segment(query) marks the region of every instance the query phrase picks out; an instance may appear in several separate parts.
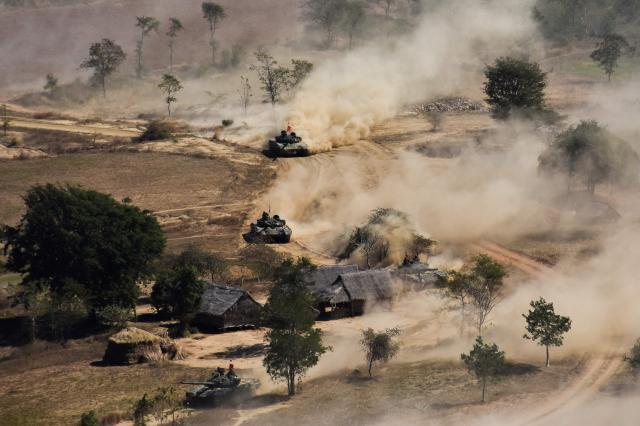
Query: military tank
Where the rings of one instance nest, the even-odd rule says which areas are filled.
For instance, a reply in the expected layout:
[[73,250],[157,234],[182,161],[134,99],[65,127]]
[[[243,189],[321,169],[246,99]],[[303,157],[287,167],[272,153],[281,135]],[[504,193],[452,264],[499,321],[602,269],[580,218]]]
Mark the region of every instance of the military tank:
[[260,386],[260,381],[256,379],[244,378],[238,377],[235,373],[229,374],[224,374],[224,370],[219,368],[213,374],[209,380],[205,381],[183,381],[182,384],[191,384],[196,386],[186,391],[186,398],[188,406],[196,406],[213,405],[232,401],[237,398],[245,398],[251,396],[255,390]]
[[268,212],[263,212],[261,218],[250,224],[250,232],[243,234],[244,240],[250,243],[279,244],[289,243],[292,233],[291,228],[287,225],[285,220],[281,219],[278,215],[270,216]]
[[295,132],[289,132],[282,130],[280,134],[273,139],[270,139],[268,143],[268,154],[277,157],[287,157],[306,156],[310,155],[309,147],[303,142],[301,137],[297,136]]

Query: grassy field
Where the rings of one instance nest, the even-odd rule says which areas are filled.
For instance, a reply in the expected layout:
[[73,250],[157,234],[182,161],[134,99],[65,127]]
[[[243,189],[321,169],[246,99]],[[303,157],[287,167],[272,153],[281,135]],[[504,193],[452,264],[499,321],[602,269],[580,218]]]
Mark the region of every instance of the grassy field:
[[151,394],[160,386],[176,386],[180,392],[184,389],[177,384],[182,380],[205,375],[206,370],[177,365],[169,362],[158,365],[139,365],[116,367],[99,365],[107,343],[102,335],[79,341],[69,342],[66,346],[41,342],[18,349],[9,357],[0,361],[0,373],[3,385],[0,389],[0,425],[69,425],[76,424],[81,413],[90,410],[95,410],[98,416],[125,417],[131,415],[133,403],[147,393]]
[[74,154],[48,158],[0,162],[0,223],[16,224],[24,210],[22,197],[31,185],[48,183],[80,185],[111,194],[119,200],[129,197],[135,205],[159,213],[159,219],[168,235],[171,244],[178,245],[193,242],[214,250],[225,251],[234,250],[234,241],[239,243],[243,224],[253,205],[246,200],[255,200],[274,176],[273,170],[267,167],[228,161],[224,158],[200,158],[158,153],[110,152],[102,152]]
[[[456,416],[467,414],[471,411],[481,414],[526,398],[539,398],[549,391],[560,387],[575,365],[573,361],[567,360],[549,369],[541,369],[528,365],[511,365],[510,372],[497,382],[488,385],[488,404],[480,404],[480,387],[459,362],[426,361],[410,364],[397,364],[376,370],[374,379],[369,379],[364,371],[360,374],[347,373],[302,383],[301,392],[291,400],[281,403],[276,395],[262,395],[242,408],[250,414],[252,409],[259,414],[246,419],[245,425],[269,425],[290,426],[308,424],[333,426],[338,425],[393,424],[410,423],[418,418],[415,424],[423,424],[425,418],[437,418],[454,420]],[[233,418],[231,409],[195,415],[188,424],[197,425],[211,424],[214,418]],[[450,424],[465,424],[454,421]]]

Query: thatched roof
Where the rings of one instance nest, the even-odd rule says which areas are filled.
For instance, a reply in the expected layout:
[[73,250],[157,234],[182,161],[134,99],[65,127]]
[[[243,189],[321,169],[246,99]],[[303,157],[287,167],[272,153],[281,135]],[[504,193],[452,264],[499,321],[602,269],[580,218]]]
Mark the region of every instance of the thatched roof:
[[317,296],[321,296],[325,292],[329,291],[332,285],[338,278],[341,274],[354,272],[358,272],[358,265],[325,265],[317,268],[308,278],[311,291]]
[[251,296],[249,293],[241,289],[213,283],[209,283],[202,296],[202,300],[199,312],[216,316],[223,315],[232,307],[244,296],[246,296],[258,305],[259,305]]
[[129,327],[124,329],[109,337],[109,342],[115,344],[130,344],[159,343],[163,340],[158,336],[144,330],[134,327]]
[[[350,300],[387,300],[393,298],[393,286],[390,272],[385,269],[380,270],[371,270],[341,274],[336,284],[341,284]],[[335,299],[343,299],[343,294],[338,289],[335,293]],[[340,303],[333,300],[334,303]]]

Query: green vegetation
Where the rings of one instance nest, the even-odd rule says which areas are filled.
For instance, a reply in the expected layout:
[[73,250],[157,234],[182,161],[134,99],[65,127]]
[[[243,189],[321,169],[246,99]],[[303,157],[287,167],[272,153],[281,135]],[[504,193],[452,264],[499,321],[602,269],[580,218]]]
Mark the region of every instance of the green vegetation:
[[316,268],[307,258],[301,258],[296,261],[289,259],[284,260],[277,268],[275,273],[276,281],[270,292],[268,300],[264,308],[265,316],[265,324],[272,328],[265,335],[268,346],[263,363],[272,379],[286,381],[289,396],[296,394],[296,384],[309,368],[317,364],[319,357],[329,349],[322,344],[321,335],[321,330],[313,327],[317,313],[313,307],[314,301],[306,283],[305,276]]
[[140,142],[149,141],[164,140],[171,139],[173,136],[174,127],[171,123],[161,120],[151,120],[147,125],[145,131],[136,139]]
[[523,315],[526,321],[526,327],[527,333],[523,337],[534,341],[538,341],[538,345],[545,346],[546,352],[546,366],[549,367],[549,347],[554,346],[558,347],[563,344],[564,334],[571,329],[571,320],[567,317],[555,314],[553,303],[548,303],[542,298],[536,301],[530,301],[531,308],[528,313]]
[[584,183],[590,193],[594,194],[597,185],[603,183],[615,184],[620,186],[637,184],[637,168],[640,163],[640,158],[630,145],[613,135],[595,121],[581,121],[578,125],[570,128],[558,135],[554,142],[539,156],[539,168],[543,173],[565,175],[567,180],[567,187],[570,192],[572,180],[577,179]]
[[508,57],[497,58],[494,65],[488,65],[485,70],[486,81],[484,85],[484,91],[487,97],[486,101],[492,107],[494,118],[504,119],[514,116],[536,117],[549,112],[546,108],[545,101],[545,90],[547,82],[547,75],[540,68],[539,64]]
[[226,14],[224,8],[219,4],[211,2],[203,2],[201,6],[204,19],[209,23],[210,38],[209,42],[211,50],[211,64],[215,66],[215,57],[217,46],[215,39],[215,32],[220,21],[226,18]]
[[254,54],[257,62],[249,68],[256,72],[261,83],[265,95],[264,102],[270,102],[273,106],[279,101],[282,93],[287,87],[289,74],[289,70],[285,67],[279,66],[277,62],[266,49],[260,47]]
[[375,362],[386,363],[397,355],[399,348],[399,344],[392,339],[400,334],[400,330],[397,328],[386,329],[378,332],[371,328],[362,331],[362,338],[360,343],[365,354],[369,376],[372,377],[372,368]]
[[507,273],[504,267],[489,256],[481,254],[475,257],[471,275],[473,277],[467,290],[475,310],[478,336],[482,336],[482,330],[489,316],[493,310],[502,299],[504,285],[503,280]]
[[482,337],[478,336],[472,349],[469,354],[461,354],[461,358],[470,373],[476,376],[482,386],[482,402],[486,402],[486,385],[488,380],[494,380],[503,372],[505,365],[505,355],[503,351],[500,351],[495,343],[492,344],[484,343]]
[[80,426],[100,426],[101,424],[95,412],[96,411],[90,411],[82,414],[81,417],[80,422]]
[[143,47],[145,38],[149,33],[153,31],[157,32],[160,24],[158,20],[152,17],[144,16],[136,17],[136,27],[140,29],[140,37],[136,43],[136,51],[137,59],[136,74],[137,78],[141,78],[144,74]]
[[631,349],[629,355],[624,358],[628,362],[632,369],[636,370],[640,369],[640,339],[637,339],[634,345]]
[[156,310],[179,320],[178,334],[183,337],[188,331],[189,323],[200,306],[203,293],[205,289],[205,282],[199,278],[205,266],[200,258],[190,253],[184,253],[170,260],[170,264],[158,273],[152,290],[151,301]]
[[103,97],[106,97],[106,78],[115,72],[120,65],[125,60],[126,55],[120,46],[110,39],[103,39],[102,41],[91,45],[89,52],[89,57],[82,62],[80,68],[93,69],[94,73],[93,78],[102,87]]
[[635,50],[622,35],[615,34],[607,34],[601,37],[601,41],[596,45],[596,49],[592,52],[590,56],[593,61],[597,63],[599,67],[603,69],[607,76],[609,81],[611,81],[611,77],[618,66],[619,59],[624,55],[631,56]]
[[156,219],[147,212],[128,204],[119,203],[108,195],[74,186],[56,186],[49,184],[32,186],[24,198],[27,210],[17,227],[4,226],[5,245],[8,255],[6,269],[23,274],[22,286],[26,292],[48,291],[54,300],[60,300],[64,304],[79,301],[91,311],[111,305],[134,308],[139,293],[138,282],[149,275],[151,263],[162,253],[165,243],[165,237]]
[[183,88],[180,82],[177,78],[172,75],[168,74],[164,74],[161,83],[157,86],[165,93],[165,101],[167,105],[168,116],[171,116],[171,104],[177,101],[175,94]]

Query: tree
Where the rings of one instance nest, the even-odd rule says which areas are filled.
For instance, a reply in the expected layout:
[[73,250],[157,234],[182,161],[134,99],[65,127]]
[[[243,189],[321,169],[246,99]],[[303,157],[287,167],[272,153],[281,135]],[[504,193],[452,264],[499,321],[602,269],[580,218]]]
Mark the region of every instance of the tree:
[[136,74],[138,78],[142,78],[144,73],[143,50],[143,46],[145,37],[152,31],[157,32],[160,24],[158,20],[152,17],[140,16],[136,18],[136,27],[140,29],[140,37],[136,44],[137,64],[136,70]]
[[166,270],[175,269],[179,267],[190,267],[195,269],[199,275],[207,275],[211,281],[220,280],[229,267],[229,263],[223,258],[217,255],[205,251],[194,245],[188,245],[184,250],[177,255],[167,255],[161,260],[162,264]]
[[7,105],[3,103],[2,112],[3,110],[2,115],[3,116],[2,121],[3,135],[6,136],[11,122],[10,116],[9,118],[8,113]]
[[92,68],[94,71],[94,79],[102,86],[103,97],[106,97],[106,78],[115,72],[121,63],[125,60],[126,56],[121,47],[109,39],[103,39],[101,42],[92,44],[89,51],[89,57],[83,61],[80,67],[87,69]]
[[158,276],[152,290],[151,299],[152,304],[158,311],[162,311],[169,314],[173,318],[179,320],[178,335],[183,336],[187,333],[189,323],[199,308],[206,285],[198,276],[198,271],[193,267],[186,265],[180,265],[170,270],[165,271]]
[[393,328],[378,332],[371,328],[362,331],[362,337],[360,343],[365,354],[366,361],[368,366],[368,371],[370,378],[372,375],[372,366],[376,362],[386,363],[394,357],[395,357],[399,349],[399,344],[392,339],[400,334],[399,328]]
[[539,157],[539,171],[549,174],[564,174],[567,178],[567,190],[571,190],[572,179],[577,178],[583,182],[590,193],[594,195],[597,184],[607,182],[621,185],[637,183],[637,169],[640,164],[640,157],[629,144],[613,135],[595,121],[590,121],[582,121],[576,126],[571,127],[557,136],[556,138]]
[[473,276],[462,272],[450,271],[447,274],[448,279],[445,288],[446,292],[446,296],[460,303],[461,320],[460,327],[460,335],[463,336],[466,322],[466,307],[468,299],[471,297],[471,288],[473,285]]
[[215,66],[215,54],[217,45],[214,38],[216,29],[219,22],[226,18],[226,14],[223,7],[216,3],[210,2],[203,2],[201,7],[202,9],[204,19],[206,19],[209,24],[210,37],[211,59],[211,64]]
[[596,45],[596,49],[592,52],[590,56],[593,61],[597,62],[598,66],[604,70],[607,76],[609,81],[611,81],[611,77],[618,65],[619,59],[624,55],[632,55],[635,49],[629,44],[625,37],[618,34],[605,34]]
[[484,325],[490,314],[500,301],[502,297],[503,279],[507,274],[505,268],[487,255],[477,255],[474,260],[474,265],[471,272],[471,284],[468,288],[468,292],[475,309],[478,335],[481,336]]
[[118,202],[108,195],[74,186],[56,186],[49,184],[32,186],[25,196],[26,211],[17,227],[4,226],[5,252],[8,256],[6,269],[23,274],[22,286],[49,290],[53,297],[60,296],[80,298],[92,311],[111,304],[134,309],[138,294],[138,281],[150,276],[152,262],[163,252],[166,238],[154,216],[132,205]]
[[499,350],[495,343],[492,344],[484,343],[482,337],[478,336],[472,349],[469,354],[461,354],[461,358],[470,373],[474,375],[481,382],[482,388],[482,402],[485,403],[486,384],[488,380],[495,379],[503,371],[505,363],[505,353]]
[[82,413],[80,421],[80,426],[100,426],[101,424],[94,410]]
[[484,73],[487,80],[484,84],[484,91],[487,96],[486,102],[492,107],[495,118],[508,118],[514,111],[526,114],[545,112],[545,89],[547,82],[547,75],[542,71],[537,63],[533,63],[508,57],[497,58],[495,65],[488,65]]
[[241,82],[241,86],[239,90],[241,104],[244,111],[244,115],[248,114],[247,113],[247,109],[250,103],[250,99],[253,95],[252,96],[251,86],[248,78],[244,76],[240,76]]
[[137,401],[134,406],[133,417],[133,422],[134,426],[146,426],[146,422],[145,418],[151,412],[152,406],[152,402],[145,393],[141,399]]
[[290,91],[298,87],[307,77],[313,69],[313,63],[303,60],[292,59],[292,68],[288,74],[289,78],[288,87]]
[[166,34],[169,39],[168,46],[169,46],[170,72],[173,75],[173,68],[174,48],[175,40],[177,37],[178,33],[184,29],[183,25],[179,19],[172,17],[169,20],[169,29]]
[[285,256],[267,245],[253,244],[248,244],[239,251],[240,258],[243,264],[247,266],[257,277],[259,282],[262,279],[271,279],[275,278],[276,268],[275,270],[274,265],[279,265],[285,260]]
[[385,19],[388,20],[390,16],[391,7],[394,5],[395,1],[396,0],[379,0],[380,3],[381,1],[384,5],[385,9]]
[[175,94],[183,88],[179,80],[172,75],[168,74],[164,74],[161,82],[158,86],[165,94],[165,100],[167,107],[168,115],[171,116],[171,104],[177,100]]
[[56,96],[60,89],[58,85],[58,80],[54,75],[50,73],[46,75],[46,82],[43,88],[48,95],[52,98]]
[[628,362],[632,369],[637,370],[640,368],[640,339],[637,339],[628,356],[625,356],[625,360]]
[[282,91],[287,87],[289,80],[289,69],[277,65],[277,61],[263,48],[259,48],[254,54],[256,58],[257,63],[249,68],[256,72],[262,84],[262,88],[265,94],[265,102],[270,102],[273,106],[279,101]]
[[562,335],[571,329],[571,320],[567,317],[555,314],[553,303],[548,303],[542,297],[537,301],[531,301],[530,305],[532,309],[528,313],[523,315],[526,321],[526,327],[527,333],[522,338],[538,341],[538,345],[545,346],[546,352],[546,366],[549,367],[549,346],[554,346],[558,347],[562,345],[564,336]]
[[344,27],[345,27],[349,40],[348,45],[349,50],[351,50],[354,35],[359,31],[366,16],[366,4],[361,0],[356,0],[354,1],[350,1],[346,4],[345,9]]
[[307,286],[306,276],[316,268],[307,258],[301,258],[296,261],[289,259],[284,260],[275,272],[276,280],[264,309],[265,317],[265,324],[272,329],[264,335],[268,346],[263,363],[268,373],[273,380],[282,380],[287,382],[288,394],[292,397],[296,392],[296,381],[300,379],[309,368],[317,364],[319,357],[329,349],[322,344],[322,330],[313,327],[317,313],[313,307],[314,299]]
[[346,2],[345,0],[305,0],[302,6],[304,10],[303,15],[306,20],[319,27],[326,32],[326,46],[331,47],[335,38],[335,30],[344,15]]
[[115,329],[119,331],[127,326],[128,321],[132,320],[135,316],[135,312],[131,309],[127,307],[123,307],[116,305],[109,305],[104,307],[103,307],[96,310],[96,317],[99,323],[110,328]]

